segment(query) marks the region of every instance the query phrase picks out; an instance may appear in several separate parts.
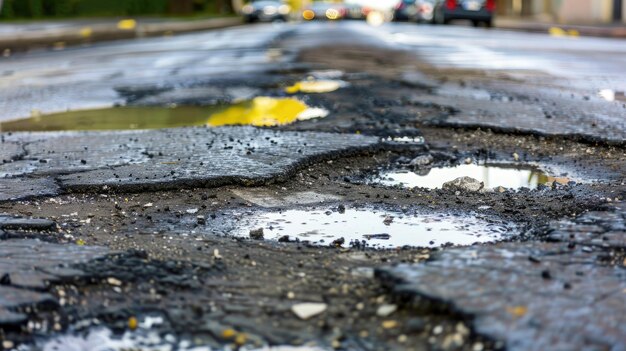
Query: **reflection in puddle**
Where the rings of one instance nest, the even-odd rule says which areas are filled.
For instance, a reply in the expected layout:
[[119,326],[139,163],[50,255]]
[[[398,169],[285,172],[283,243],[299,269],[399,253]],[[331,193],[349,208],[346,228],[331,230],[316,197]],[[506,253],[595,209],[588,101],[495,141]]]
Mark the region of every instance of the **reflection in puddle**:
[[249,345],[233,348],[229,346],[217,349],[201,344],[194,345],[191,341],[182,340],[171,334],[163,334],[153,330],[139,330],[132,332],[128,331],[121,335],[115,335],[109,328],[97,327],[85,332],[62,335],[42,342],[37,343],[35,347],[22,346],[17,350],[22,351],[128,351],[132,350],[151,351],[204,351],[221,350],[225,351],[236,349],[240,351],[324,351],[324,349],[314,346],[292,346],[257,347]]
[[297,239],[320,245],[329,245],[337,239],[344,238],[343,246],[347,246],[353,241],[364,242],[368,245],[380,248],[392,248],[404,246],[429,247],[436,247],[449,242],[455,245],[469,245],[479,242],[491,242],[501,239],[506,232],[510,233],[514,226],[483,220],[474,217],[445,214],[430,214],[408,215],[400,213],[355,209],[348,209],[339,212],[320,210],[290,210],[282,212],[269,212],[261,213],[246,221],[235,231],[235,235],[247,237],[252,229],[263,228],[265,239],[279,239],[289,235],[291,241]]
[[624,92],[622,91],[615,91],[611,89],[603,89],[598,92],[599,96],[604,99],[608,101],[622,101],[626,102],[626,96]]
[[563,177],[551,177],[536,169],[522,169],[510,167],[506,167],[502,165],[478,165],[471,164],[454,167],[425,169],[426,174],[420,174],[407,170],[392,170],[383,172],[372,182],[389,186],[400,185],[406,187],[419,187],[432,189],[441,188],[443,183],[453,180],[460,177],[467,176],[484,183],[484,188],[491,188],[500,187],[517,189],[522,187],[535,188],[541,184],[551,183],[555,181],[561,184],[566,184],[571,180]]
[[299,100],[291,98],[282,98],[258,97],[248,101],[236,104],[224,110],[210,116],[208,120],[208,125],[213,126],[236,125],[271,126],[289,124],[301,119],[309,119],[321,117],[325,117],[328,113],[327,111],[319,108],[311,109],[304,103]]
[[326,93],[335,91],[345,86],[346,84],[345,82],[337,80],[311,80],[309,81],[304,81],[298,82],[293,85],[284,89],[286,93],[293,94],[300,92],[303,93]]
[[291,98],[258,97],[251,100],[245,101],[231,105],[202,107],[194,106],[184,106],[168,108],[162,107],[123,107],[93,110],[73,111],[48,115],[34,114],[30,118],[0,123],[0,132],[31,131],[100,130],[156,129],[206,125],[213,126],[236,125],[271,126],[293,123],[294,121],[325,117],[329,111],[319,108],[311,108],[299,100]]

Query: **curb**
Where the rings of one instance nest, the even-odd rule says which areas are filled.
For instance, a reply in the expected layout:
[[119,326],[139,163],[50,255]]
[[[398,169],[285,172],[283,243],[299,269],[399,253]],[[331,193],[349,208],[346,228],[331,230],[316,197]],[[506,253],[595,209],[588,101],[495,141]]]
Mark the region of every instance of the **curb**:
[[192,21],[169,22],[140,24],[132,20],[124,20],[112,23],[48,30],[42,30],[19,33],[12,37],[0,37],[0,54],[7,56],[13,52],[26,51],[30,49],[51,47],[60,49],[66,46],[87,44],[91,43],[114,40],[163,36],[206,30],[225,28],[239,25],[243,23],[241,18],[234,17]]

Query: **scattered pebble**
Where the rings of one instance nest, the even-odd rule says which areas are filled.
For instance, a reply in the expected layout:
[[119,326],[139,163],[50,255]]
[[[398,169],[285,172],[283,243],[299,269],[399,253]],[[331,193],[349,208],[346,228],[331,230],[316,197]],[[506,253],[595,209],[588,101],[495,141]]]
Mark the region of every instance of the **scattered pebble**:
[[382,324],[383,329],[392,329],[397,327],[398,326],[398,322],[394,320],[385,320],[387,321],[383,321]]
[[472,192],[478,192],[484,188],[484,183],[477,180],[473,178],[465,176],[466,177],[459,177],[454,180],[447,182],[442,185],[442,189],[447,190],[461,191]]
[[122,284],[123,283],[119,280],[115,278],[111,277],[110,276],[107,280],[107,282],[109,285],[116,286],[121,286]]
[[264,232],[263,228],[260,228],[256,229],[250,230],[249,235],[251,239],[258,240],[263,240],[264,238]]
[[389,304],[384,304],[380,306],[379,306],[377,310],[377,316],[382,317],[384,318],[389,316],[394,313],[397,309],[397,305]]
[[307,320],[326,311],[328,305],[324,303],[301,303],[292,306],[291,309],[294,314],[299,318],[303,320]]
[[427,165],[431,164],[434,160],[433,156],[429,155],[423,155],[415,158],[409,162],[410,167],[411,166],[418,167]]

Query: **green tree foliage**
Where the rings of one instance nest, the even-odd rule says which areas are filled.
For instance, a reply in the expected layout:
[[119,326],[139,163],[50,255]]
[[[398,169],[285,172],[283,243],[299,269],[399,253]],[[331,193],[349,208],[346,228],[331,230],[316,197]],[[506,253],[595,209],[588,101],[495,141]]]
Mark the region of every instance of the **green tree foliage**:
[[4,0],[3,7],[0,13],[0,18],[56,18],[79,17],[112,16],[162,15],[173,14],[216,13],[227,13],[231,11],[230,0]]

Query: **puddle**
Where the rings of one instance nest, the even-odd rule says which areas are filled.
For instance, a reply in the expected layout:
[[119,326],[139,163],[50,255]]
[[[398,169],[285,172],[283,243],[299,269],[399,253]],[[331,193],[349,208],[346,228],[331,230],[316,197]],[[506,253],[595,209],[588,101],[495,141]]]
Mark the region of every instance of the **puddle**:
[[485,188],[493,188],[500,187],[518,189],[523,187],[530,188],[535,188],[542,184],[551,183],[555,181],[562,184],[567,184],[571,179],[563,177],[552,177],[537,169],[522,169],[511,166],[499,165],[480,165],[470,164],[453,167],[425,169],[423,174],[418,170],[414,172],[409,170],[391,170],[382,172],[371,182],[391,186],[400,185],[406,187],[419,187],[433,189],[441,188],[442,184],[460,177],[467,176],[478,180],[484,182]]
[[291,86],[285,88],[285,92],[289,94],[294,94],[299,92],[304,93],[326,93],[335,91],[345,86],[348,83],[338,80],[310,80],[298,82]]
[[93,110],[74,111],[45,115],[35,113],[29,118],[0,123],[0,132],[37,131],[112,130],[156,129],[206,125],[211,126],[237,125],[272,126],[292,123],[301,120],[326,117],[329,111],[319,108],[311,108],[299,100],[292,98],[255,97],[257,98],[230,105],[201,107],[192,106],[162,107],[121,107]]
[[177,337],[172,334],[163,334],[149,328],[141,328],[135,331],[127,331],[120,335],[114,334],[110,329],[103,327],[98,327],[82,332],[77,332],[60,335],[44,341],[37,342],[35,346],[19,346],[16,351],[128,351],[132,350],[151,351],[229,351],[237,350],[242,351],[324,351],[324,349],[314,346],[274,346],[258,347],[246,345],[240,347],[232,346],[227,346],[216,348],[201,344],[199,340],[193,342]]
[[314,209],[312,210],[289,210],[281,212],[264,212],[245,218],[235,231],[235,236],[248,237],[251,230],[263,228],[264,239],[279,239],[288,235],[291,240],[307,241],[313,244],[325,246],[340,238],[346,239],[342,246],[347,247],[353,241],[377,248],[392,248],[405,246],[424,247],[436,247],[448,243],[456,245],[469,245],[479,242],[493,242],[501,239],[513,230],[514,226],[480,219],[475,216],[461,216],[446,214],[428,214],[408,215],[401,213],[360,209],[347,209],[336,211]]

